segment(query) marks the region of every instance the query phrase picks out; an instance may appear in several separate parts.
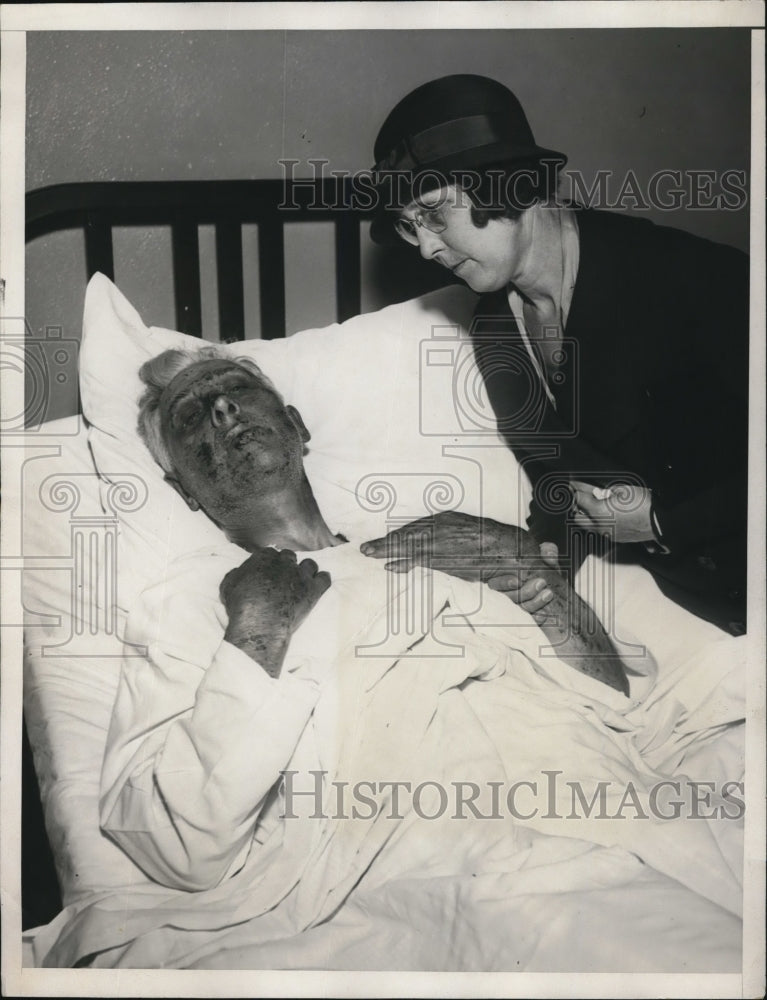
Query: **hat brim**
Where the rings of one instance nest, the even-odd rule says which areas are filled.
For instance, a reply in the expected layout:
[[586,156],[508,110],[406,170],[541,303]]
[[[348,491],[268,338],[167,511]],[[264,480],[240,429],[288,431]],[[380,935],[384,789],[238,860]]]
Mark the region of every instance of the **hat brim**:
[[[517,145],[511,149],[501,142],[485,149],[472,149],[400,173],[396,187],[397,195],[408,195],[419,180],[434,177],[433,187],[438,186],[440,177],[448,180],[451,173],[479,170],[486,172],[494,166],[508,170],[518,166],[520,170],[527,166],[546,161],[560,168],[567,162],[567,156],[561,152],[537,146],[522,149]],[[395,213],[405,208],[411,199],[400,198],[395,205],[392,199],[393,186],[384,175],[376,180],[376,187],[379,193],[379,205],[371,224],[370,235],[373,242],[380,245],[391,245],[402,242],[393,228]],[[429,187],[421,187],[419,192],[424,194]],[[402,174],[407,178],[407,183],[402,183]]]

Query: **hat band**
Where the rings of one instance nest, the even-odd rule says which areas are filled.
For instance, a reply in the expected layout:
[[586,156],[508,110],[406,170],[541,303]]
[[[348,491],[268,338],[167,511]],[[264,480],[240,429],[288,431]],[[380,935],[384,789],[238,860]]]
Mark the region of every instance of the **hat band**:
[[[501,142],[509,143],[508,116],[483,114],[451,120],[405,138],[384,158],[373,167],[374,172],[409,170],[472,149]],[[530,134],[523,137],[522,147],[527,153],[535,149],[534,137]]]

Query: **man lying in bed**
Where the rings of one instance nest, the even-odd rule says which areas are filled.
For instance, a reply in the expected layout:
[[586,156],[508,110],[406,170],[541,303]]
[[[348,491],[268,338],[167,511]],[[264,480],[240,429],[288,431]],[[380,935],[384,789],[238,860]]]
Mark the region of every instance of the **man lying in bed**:
[[[249,359],[231,360],[208,349],[209,360],[200,361],[171,350],[143,367],[142,376],[149,386],[141,404],[140,431],[171,484],[193,509],[201,509],[222,528],[230,540],[255,555],[224,581],[221,595],[230,618],[225,638],[257,660],[270,676],[278,676],[290,634],[331,583],[326,573],[317,575],[317,565],[308,559],[295,568],[294,551],[317,551],[347,541],[327,528],[303,468],[303,453],[310,436],[296,408],[285,405],[272,385]],[[527,530],[452,512],[416,522],[385,538],[364,543],[362,553],[379,558],[396,553],[386,567],[402,573],[421,561],[460,578],[505,586],[510,572],[526,582],[544,580],[552,594],[538,620],[547,638],[557,645],[557,655],[581,671],[627,694],[628,685],[621,660],[595,615],[558,573],[543,563]],[[263,550],[268,546],[285,553],[282,560]],[[542,603],[531,593],[530,608]]]
[[[420,860],[411,842],[401,855],[388,846],[394,824],[379,824],[379,814],[332,826],[333,850],[322,840],[317,823],[289,823],[294,809],[310,819],[327,820],[330,795],[338,818],[339,785],[319,791],[317,775],[341,778],[353,789],[355,777],[379,789],[422,765],[426,778],[466,777],[467,754],[481,754],[484,783],[491,777],[528,784],[535,762],[583,782],[601,779],[650,781],[656,774],[641,761],[642,727],[622,721],[632,704],[622,664],[594,616],[561,580],[548,578],[562,619],[585,623],[579,634],[558,623],[540,626],[558,654],[545,653],[541,632],[527,613],[498,593],[485,592],[487,603],[477,612],[477,586],[438,572],[389,573],[326,525],[302,466],[308,429],[254,365],[206,351],[198,356],[169,351],[143,366],[139,429],[174,489],[223,528],[233,545],[182,559],[163,582],[147,590],[129,621],[128,640],[146,646],[147,657],[125,657],[102,771],[101,826],[147,874],[164,886],[213,893],[218,905],[233,905],[236,884],[249,886],[238,920],[264,914],[290,895],[292,927],[306,926],[334,910],[375,860],[379,878],[397,877]],[[609,844],[647,844],[646,860],[661,868],[686,864],[686,851],[664,829],[655,841],[645,825],[587,821],[555,832]],[[517,545],[487,560],[473,543],[442,566],[473,581],[518,571],[532,575],[525,532],[514,530]],[[406,634],[392,635],[390,610],[413,615],[408,586],[428,595],[428,619]],[[480,824],[474,844],[490,839],[471,864],[482,865],[507,835],[519,847],[515,825]],[[473,849],[440,841],[439,859],[429,859],[429,871],[453,875]],[[467,533],[470,521],[450,514],[447,526]],[[737,900],[737,889],[721,884],[712,895]],[[453,822],[449,836],[466,837],[466,825]],[[449,604],[454,619],[448,628],[441,614]],[[658,728],[649,727],[646,742],[659,741]],[[300,775],[300,803],[290,795]],[[378,805],[392,807],[392,788]],[[299,562],[294,551],[317,554]]]

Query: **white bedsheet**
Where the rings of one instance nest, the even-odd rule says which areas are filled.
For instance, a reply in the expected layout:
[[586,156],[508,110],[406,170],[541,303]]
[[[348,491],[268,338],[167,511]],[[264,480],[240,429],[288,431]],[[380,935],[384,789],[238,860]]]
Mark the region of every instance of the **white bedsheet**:
[[[737,822],[731,821],[637,819],[631,806],[618,819],[566,819],[572,795],[566,781],[611,781],[608,813],[613,814],[629,781],[644,805],[653,782],[695,760],[695,750],[712,746],[710,735],[743,715],[734,662],[726,685],[694,657],[690,671],[664,669],[662,641],[656,644],[663,702],[646,692],[631,701],[578,674],[556,659],[541,657],[536,630],[523,629],[526,617],[499,595],[485,590],[482,610],[476,611],[477,588],[435,574],[437,608],[446,600],[469,615],[474,628],[434,627],[439,640],[466,641],[466,657],[358,658],[353,649],[380,639],[381,616],[369,613],[366,630],[348,611],[348,597],[366,581],[372,611],[386,601],[386,573],[348,545],[317,557],[338,584],[325,597],[324,617],[310,616],[297,637],[291,659],[298,674],[307,658],[341,664],[315,711],[312,746],[292,766],[323,768],[345,780],[432,780],[450,789],[453,781],[545,781],[545,771],[559,771],[558,819],[422,819],[412,809],[402,823],[338,820],[284,822],[291,848],[262,871],[257,860],[217,888],[196,894],[174,892],[149,883],[102,893],[88,905],[77,904],[36,939],[37,960],[68,966],[92,951],[105,949],[94,964],[111,966],[292,967],[441,969],[555,970],[735,971],[739,964]],[[624,610],[641,603],[644,575],[631,570],[617,605]],[[706,676],[717,694],[702,729],[695,729]],[[225,568],[214,558],[211,593]],[[461,683],[470,673],[485,672],[490,679]],[[237,563],[243,553],[233,549],[223,562]],[[175,595],[182,581],[169,581]],[[191,572],[199,591],[200,572]]]

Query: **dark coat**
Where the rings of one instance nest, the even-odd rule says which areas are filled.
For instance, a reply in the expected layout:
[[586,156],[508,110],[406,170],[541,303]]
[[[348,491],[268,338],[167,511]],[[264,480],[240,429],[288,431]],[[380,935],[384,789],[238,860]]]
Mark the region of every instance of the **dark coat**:
[[[531,375],[520,368],[519,359],[526,354],[503,291],[480,299],[473,328],[475,352],[502,433],[526,469],[535,489],[529,526],[539,541],[553,540],[567,553],[567,517],[556,485],[569,477],[604,486],[622,479],[650,486],[667,554],[649,553],[645,546],[621,546],[622,552],[644,562],[670,597],[724,627],[745,620],[748,387],[748,258],[741,251],[639,218],[588,209],[577,209],[580,249],[578,272],[564,335],[565,360],[557,382],[549,381],[558,406],[554,409],[543,395],[530,403]],[[515,355],[507,366],[497,364],[502,343]],[[486,317],[506,315],[505,332]]]

